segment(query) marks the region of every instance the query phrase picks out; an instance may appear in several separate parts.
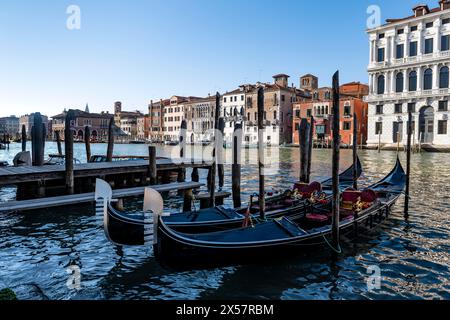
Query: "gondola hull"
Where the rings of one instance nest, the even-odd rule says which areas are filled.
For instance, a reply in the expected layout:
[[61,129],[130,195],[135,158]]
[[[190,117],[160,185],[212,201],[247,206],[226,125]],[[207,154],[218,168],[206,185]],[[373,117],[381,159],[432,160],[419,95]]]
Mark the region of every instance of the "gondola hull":
[[[329,244],[332,231],[330,223],[316,228],[302,229],[300,222],[283,217],[283,218],[259,224],[251,228],[244,228],[204,234],[185,234],[172,229],[166,225],[163,219],[159,219],[157,239],[154,249],[157,257],[162,263],[175,266],[216,265],[249,261],[279,254],[283,255],[287,252],[300,252],[304,249],[310,249]],[[351,238],[368,231],[384,221],[388,216],[392,207],[401,195],[405,185],[405,174],[399,162],[397,162],[396,168],[384,179],[370,188],[379,194],[379,199],[368,208],[344,219],[340,223],[340,233]]]
[[[221,207],[216,207],[193,212],[174,214],[163,218],[166,225],[171,229],[186,233],[205,233],[240,228],[245,218],[242,212],[245,212],[246,208],[234,209],[228,209]],[[107,218],[105,224],[105,231],[112,242],[124,245],[145,245],[144,234],[145,224],[143,215],[129,215],[119,211],[109,204],[107,208]],[[266,217],[270,219],[279,218],[285,216],[290,217],[294,219],[305,214],[310,205],[306,200],[299,200],[289,205],[282,206],[278,208],[274,206],[271,207],[271,203],[275,203],[284,199],[281,195],[267,199]],[[341,191],[353,185],[352,171],[352,166],[340,175],[341,179]],[[330,180],[326,180],[322,184],[329,200],[331,196],[330,187]],[[257,210],[252,216],[253,222],[258,222],[259,212]],[[357,168],[358,178],[362,172],[361,164],[358,159]],[[329,204],[324,204],[321,206],[326,206]]]

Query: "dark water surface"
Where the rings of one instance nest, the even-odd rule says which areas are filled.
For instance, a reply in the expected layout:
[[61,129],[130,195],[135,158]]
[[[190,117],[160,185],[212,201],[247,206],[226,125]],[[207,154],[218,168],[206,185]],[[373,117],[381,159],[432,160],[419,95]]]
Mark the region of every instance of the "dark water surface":
[[[150,248],[119,248],[108,243],[94,216],[94,209],[89,205],[44,210],[22,214],[0,214],[0,288],[7,287],[13,288],[21,299],[284,299],[450,299],[449,241],[450,187],[450,154],[425,154],[413,155],[410,220],[405,222],[402,212],[403,196],[399,202],[389,220],[373,233],[360,238],[355,242],[343,244],[344,252],[336,262],[330,262],[330,251],[302,254],[277,261],[268,256],[265,264],[239,266],[181,272],[165,269],[157,264]],[[299,164],[298,149],[279,148],[271,151],[280,154],[281,166],[278,174],[267,178],[268,188],[283,189],[290,188],[298,176]],[[365,184],[370,184],[390,171],[395,162],[396,152],[361,151],[360,156],[363,164]],[[315,150],[312,169],[314,178],[330,175],[331,154],[329,150]],[[247,201],[249,195],[258,190],[256,165],[243,166],[243,201]],[[146,155],[147,145],[118,145],[114,151],[118,154]],[[372,268],[379,268],[381,275],[381,289],[369,290],[367,284]],[[80,291],[67,284],[70,276],[68,267],[75,265],[80,268]],[[167,211],[180,210],[181,198],[173,197],[166,202]],[[13,144],[10,151],[0,151],[0,160],[11,160],[20,146]],[[0,189],[0,202],[14,198],[14,188]],[[351,153],[345,149],[342,154],[342,169],[351,164]],[[226,166],[225,189],[230,190],[230,168]],[[93,145],[93,153],[104,153],[105,145]],[[83,145],[76,145],[76,156],[83,160]],[[172,149],[163,148],[157,152],[166,156]],[[141,207],[141,201],[137,200],[128,204]],[[49,144],[47,152],[55,151],[54,144]],[[401,160],[405,164],[405,154],[400,154]],[[250,155],[255,158],[255,150],[250,150]]]

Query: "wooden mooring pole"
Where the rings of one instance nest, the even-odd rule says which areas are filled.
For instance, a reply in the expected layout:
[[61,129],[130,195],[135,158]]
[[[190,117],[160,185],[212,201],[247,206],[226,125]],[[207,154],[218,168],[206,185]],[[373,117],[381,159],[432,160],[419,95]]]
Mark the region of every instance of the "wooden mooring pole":
[[22,145],[22,152],[25,152],[26,151],[27,137],[26,126],[24,125],[22,125],[21,143]]
[[236,123],[235,125],[233,137],[233,153],[232,176],[232,190],[233,202],[234,208],[240,208],[242,204],[241,201],[241,160],[242,138],[242,123]]
[[31,130],[32,144],[32,162],[33,166],[43,166],[44,160],[44,149],[45,141],[43,141],[45,134],[43,130],[44,126],[42,121],[42,117],[40,113],[36,111],[33,118],[33,125]]
[[[180,157],[181,161],[185,162],[186,160],[185,158],[187,153],[186,152],[186,148],[187,128],[187,123],[186,119],[181,121],[180,130],[179,144],[180,146]],[[184,182],[186,177],[186,170],[183,168],[179,170],[177,182]]]
[[258,88],[257,101],[258,127],[258,157],[259,179],[259,198],[260,218],[265,221],[265,186],[264,163],[264,153],[265,149],[264,140],[264,90],[263,86]]
[[307,183],[308,177],[307,179],[308,163],[308,156],[309,152],[308,147],[309,126],[309,124],[306,118],[302,118],[301,121],[299,129],[299,134],[300,156],[300,182],[305,183]]
[[73,156],[74,158],[73,149],[73,143],[74,139],[73,134],[71,127],[71,123],[75,120],[75,115],[73,110],[69,110],[66,116],[65,123],[65,176],[66,190],[68,194],[74,194],[74,165]]
[[215,139],[218,139],[217,144],[217,165],[219,184],[219,190],[223,190],[222,189],[224,185],[224,156],[223,152],[224,136],[225,122],[223,117],[220,117],[219,120],[218,129],[218,133],[217,131],[218,137]]
[[111,118],[109,124],[108,133],[108,137],[107,156],[106,161],[108,162],[112,162],[113,157],[114,141],[114,134],[113,130],[114,122],[114,118]]
[[357,170],[358,146],[358,122],[356,113],[354,113],[353,118],[353,147],[353,188],[358,191],[358,174]]
[[411,110],[408,114],[408,122],[407,135],[408,133],[407,142],[407,159],[406,180],[405,200],[404,209],[404,215],[406,219],[409,217],[409,208],[410,186],[410,182],[411,160],[411,146],[412,124],[412,115]]
[[339,80],[339,70],[333,76],[333,117],[332,128],[333,132],[332,169],[332,188],[333,192],[332,201],[332,245],[335,251],[340,251],[340,234],[339,230],[340,220],[340,214],[339,210],[340,202],[339,179],[340,148],[340,103]]
[[56,140],[57,144],[58,153],[61,157],[63,155],[61,141],[60,133],[59,131],[55,131]]
[[157,183],[157,174],[156,155],[156,147],[154,146],[149,146],[149,171],[150,185],[156,185]]
[[85,126],[85,144],[86,154],[87,162],[88,164],[91,160],[91,148],[90,143],[91,135],[90,128],[89,126]]
[[215,192],[216,174],[217,158],[218,140],[215,134],[218,132],[219,124],[220,106],[220,102],[221,98],[220,93],[217,92],[216,95],[214,118],[214,126],[215,132],[214,141],[213,156],[213,162],[209,174],[209,184],[210,198],[209,203],[210,207],[215,207]]
[[315,121],[313,116],[311,116],[310,121],[310,125],[308,137],[309,138],[308,143],[308,157],[307,176],[307,183],[310,183],[311,170],[312,164],[312,157],[313,145],[314,125],[314,121]]

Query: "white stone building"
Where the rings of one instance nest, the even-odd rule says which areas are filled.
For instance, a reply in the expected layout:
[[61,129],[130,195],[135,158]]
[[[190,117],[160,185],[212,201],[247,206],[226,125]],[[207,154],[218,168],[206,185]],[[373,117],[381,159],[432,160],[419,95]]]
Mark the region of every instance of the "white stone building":
[[406,144],[408,111],[412,110],[414,125],[414,141],[437,146],[450,146],[450,131],[448,126],[449,116],[448,101],[450,96],[449,81],[450,53],[450,0],[441,0],[438,7],[430,10],[427,5],[419,5],[413,8],[414,15],[401,19],[389,19],[386,24],[368,31],[370,42],[370,60],[368,68],[369,78],[369,94],[367,98],[369,105],[368,134],[368,145],[377,145],[380,140],[383,145],[397,144],[398,136],[401,143]]
[[185,104],[188,100],[188,98],[179,96],[174,96],[170,98],[170,103],[168,106],[164,106],[164,118],[163,125],[164,141],[169,142],[178,142],[180,135],[181,121],[185,119]]
[[220,117],[224,117],[225,122],[224,137],[224,142],[228,145],[232,145],[234,130],[236,123],[243,123],[247,120],[245,116],[246,104],[246,85],[242,85],[237,89],[230,92],[225,93],[222,98],[221,111]]

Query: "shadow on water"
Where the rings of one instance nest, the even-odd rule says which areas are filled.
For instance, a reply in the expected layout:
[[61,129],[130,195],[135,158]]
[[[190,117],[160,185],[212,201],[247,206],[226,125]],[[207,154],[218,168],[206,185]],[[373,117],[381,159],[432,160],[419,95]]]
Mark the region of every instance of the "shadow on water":
[[[369,234],[360,236],[357,241],[343,242],[344,253],[335,261],[330,260],[330,250],[326,248],[283,258],[265,257],[261,263],[199,270],[177,271],[163,267],[156,262],[150,248],[119,248],[108,243],[101,227],[97,225],[92,205],[86,205],[44,210],[23,214],[0,214],[0,287],[13,287],[21,299],[261,299],[443,299],[450,299],[449,241],[450,179],[450,154],[414,154],[412,161],[411,209],[409,221],[403,220],[402,199],[398,202],[390,219]],[[278,175],[266,177],[267,189],[288,189],[297,180],[299,169],[299,149],[279,148],[280,168]],[[396,159],[396,152],[360,151],[360,157],[364,168],[363,185],[369,185],[389,172]],[[331,154],[329,150],[315,150],[312,169],[314,180],[329,176]],[[242,174],[243,202],[248,201],[248,196],[257,190],[257,167],[244,165]],[[67,269],[72,266],[80,267],[81,290],[72,289],[67,285],[71,275]],[[373,266],[380,269],[380,288],[370,291],[367,283]],[[146,146],[118,146],[118,154],[145,154]],[[166,203],[166,211],[179,211],[182,203],[181,197],[171,197]],[[351,165],[351,152],[342,150],[342,169]],[[226,173],[224,190],[231,190],[230,167],[225,165]],[[0,201],[10,200],[13,189],[1,189]],[[143,200],[138,198],[126,203],[138,212]],[[98,145],[92,153],[102,153],[104,146]],[[8,156],[0,152],[0,160],[9,160]],[[164,148],[158,154],[166,154],[171,152]],[[206,172],[200,171],[201,179],[206,178]],[[82,158],[82,151],[78,150],[77,158]],[[405,163],[405,156],[402,152],[400,159]],[[132,153],[129,148],[137,148]]]

